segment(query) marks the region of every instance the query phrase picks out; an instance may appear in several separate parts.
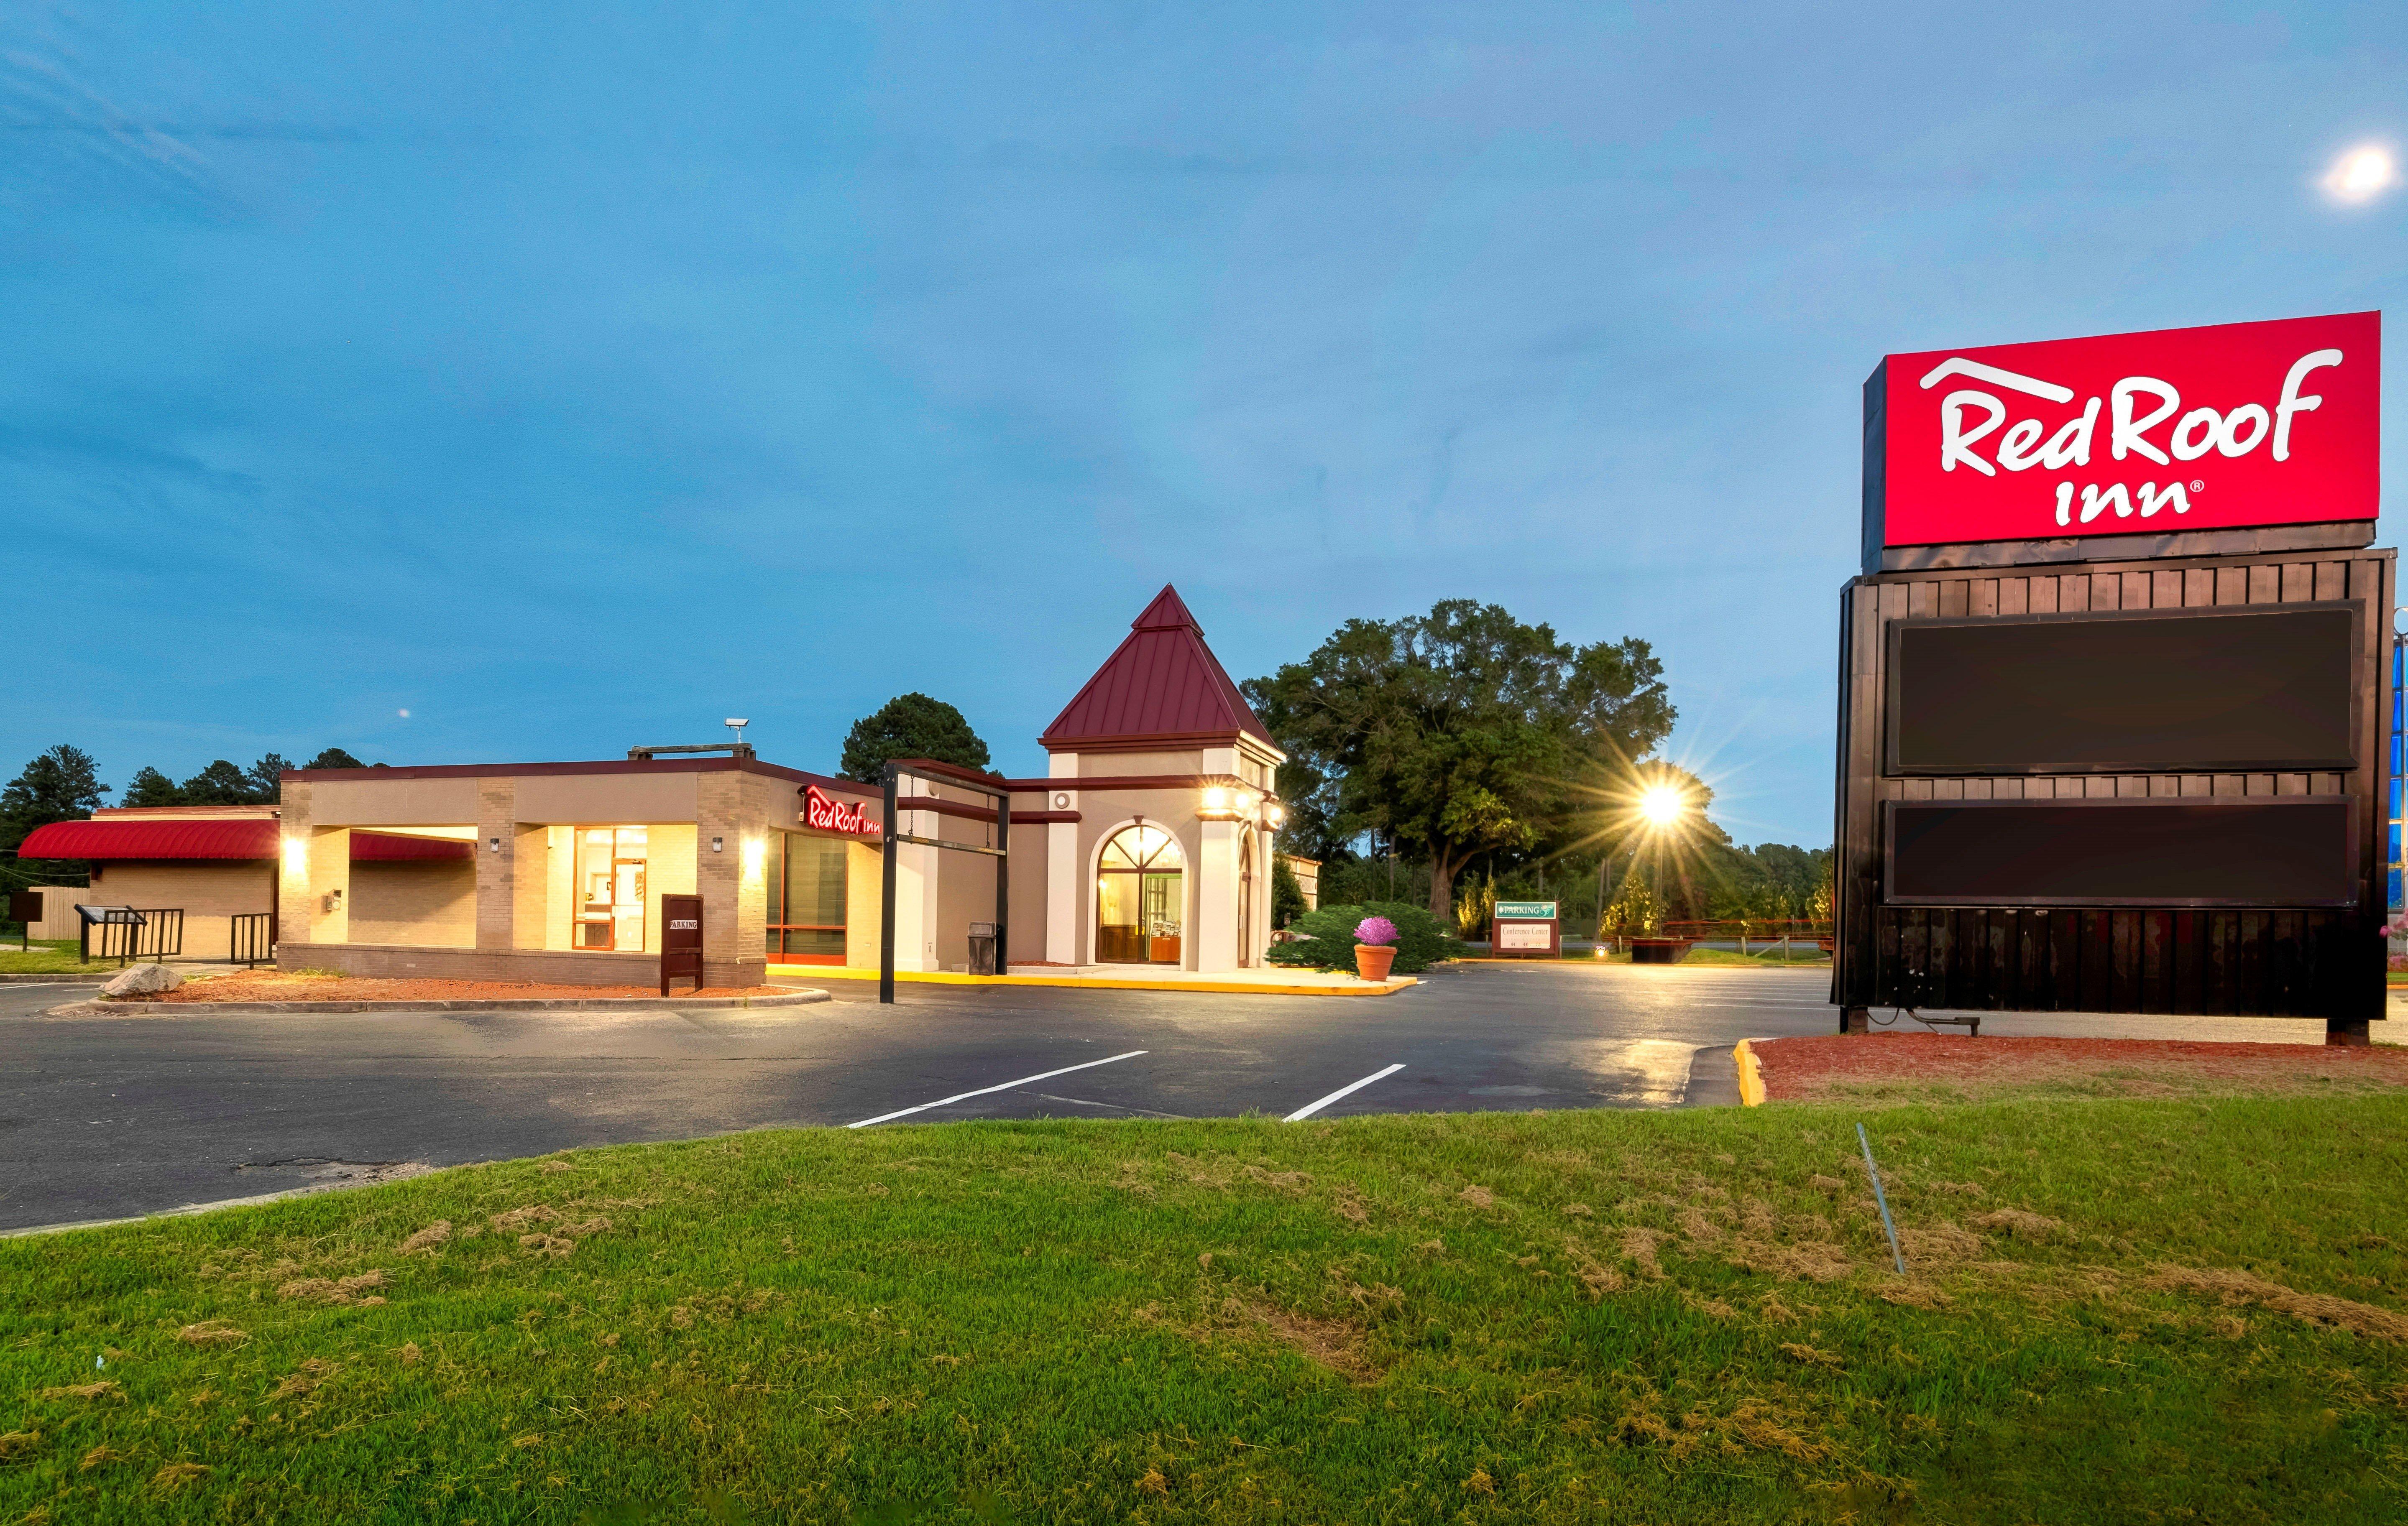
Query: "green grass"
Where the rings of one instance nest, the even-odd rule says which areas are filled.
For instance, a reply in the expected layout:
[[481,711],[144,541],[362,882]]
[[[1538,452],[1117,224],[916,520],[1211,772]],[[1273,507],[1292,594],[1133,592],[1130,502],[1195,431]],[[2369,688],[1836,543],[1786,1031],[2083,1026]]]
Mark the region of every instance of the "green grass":
[[[384,1188],[0,1246],[0,1521],[568,1521],[594,1519],[1006,1519],[1021,1521],[2374,1521],[2408,1515],[2408,1101],[2375,1098],[1387,1117],[1326,1124],[1034,1122],[757,1134],[461,1169]],[[1915,1271],[1895,1276],[1856,1156],[1856,1120],[1869,1121]],[[399,1248],[442,1219],[451,1238],[416,1254]]]
[[20,939],[0,940],[0,974],[72,974],[115,972],[121,967],[118,961],[80,962],[76,954],[79,944],[75,940],[32,940],[24,951],[20,951]]

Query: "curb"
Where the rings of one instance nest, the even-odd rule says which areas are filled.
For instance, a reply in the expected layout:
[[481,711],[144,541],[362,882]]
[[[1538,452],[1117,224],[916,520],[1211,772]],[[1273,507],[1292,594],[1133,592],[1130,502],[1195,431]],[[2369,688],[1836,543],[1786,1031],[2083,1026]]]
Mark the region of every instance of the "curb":
[[[1245,994],[1360,997],[1390,996],[1420,983],[1415,976],[1393,977],[1382,986],[1275,985],[1247,982],[1205,980],[1181,981],[1014,975],[1000,977],[923,971],[896,971],[896,982],[974,986]],[[878,971],[856,971],[839,966],[768,965],[768,977],[868,981],[880,979]]]
[[833,998],[824,991],[804,990],[778,995],[702,998],[616,997],[590,999],[562,998],[431,1001],[272,1002],[179,1003],[117,1000],[79,1002],[50,1009],[46,1017],[79,1017],[137,1013],[174,1016],[206,1016],[238,1013],[485,1012],[606,1011],[649,1011],[796,1006],[828,1002]]
[[1743,1040],[1735,1045],[1733,1052],[1738,1066],[1740,1093],[1742,1105],[1752,1107],[1764,1105],[1767,1100],[1766,1089],[1762,1078],[1760,1063],[1752,1048],[1753,1040]]
[[113,971],[100,974],[87,973],[0,973],[0,984],[16,983],[54,984],[105,984],[120,972]]

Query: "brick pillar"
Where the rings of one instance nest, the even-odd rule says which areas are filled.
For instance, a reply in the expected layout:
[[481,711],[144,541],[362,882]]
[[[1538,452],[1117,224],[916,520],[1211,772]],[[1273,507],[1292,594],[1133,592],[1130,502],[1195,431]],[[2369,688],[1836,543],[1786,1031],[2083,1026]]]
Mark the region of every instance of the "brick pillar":
[[715,987],[759,984],[766,977],[766,833],[761,812],[745,810],[745,776],[734,770],[698,775],[695,885],[704,904],[705,982]]
[[314,963],[308,952],[310,945],[348,943],[350,843],[349,829],[314,827],[310,818],[309,786],[294,784],[283,787],[279,829],[278,857],[279,965],[283,968],[308,967]]
[[[480,951],[507,951],[515,946],[517,824],[515,819],[515,779],[506,777],[479,779],[479,820],[475,845],[477,877],[475,919],[475,947]],[[540,884],[541,867],[538,863],[531,872]]]

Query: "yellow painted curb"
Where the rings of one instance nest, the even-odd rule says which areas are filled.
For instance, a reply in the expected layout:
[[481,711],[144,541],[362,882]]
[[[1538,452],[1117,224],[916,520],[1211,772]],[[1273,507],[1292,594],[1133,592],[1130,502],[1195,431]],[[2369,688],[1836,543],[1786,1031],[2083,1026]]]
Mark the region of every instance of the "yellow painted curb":
[[1767,1097],[1759,1062],[1748,1040],[1742,1040],[1734,1047],[1734,1057],[1737,1063],[1739,1088],[1743,1106],[1759,1106],[1765,1104]]
[[[896,971],[896,979],[901,982],[995,987],[998,986],[1280,995],[1356,997],[1386,997],[1419,983],[1415,977],[1395,977],[1383,986],[1266,985],[1261,983],[1206,980],[1115,979],[1105,977],[1025,976],[977,976],[950,972]],[[880,971],[834,966],[769,964],[767,973],[782,977],[819,980],[879,980]]]

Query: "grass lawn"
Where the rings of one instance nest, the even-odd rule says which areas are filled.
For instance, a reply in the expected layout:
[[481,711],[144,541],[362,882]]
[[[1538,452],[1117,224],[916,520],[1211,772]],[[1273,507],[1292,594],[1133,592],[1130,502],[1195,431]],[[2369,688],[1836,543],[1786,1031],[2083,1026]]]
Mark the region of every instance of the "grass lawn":
[[[2372,1521],[2408,1518],[2408,1100],[2360,1097],[1392,1117],[1326,1123],[1035,1122],[768,1133],[478,1167],[254,1208],[0,1245],[0,1522],[1009,1519],[1012,1521]],[[1869,1122],[1913,1269],[1892,1274],[1853,1130]]]
[[79,943],[75,940],[32,940],[24,952],[20,950],[20,940],[13,938],[0,940],[0,974],[69,974],[116,972],[121,966],[118,961],[82,962],[78,959]]

